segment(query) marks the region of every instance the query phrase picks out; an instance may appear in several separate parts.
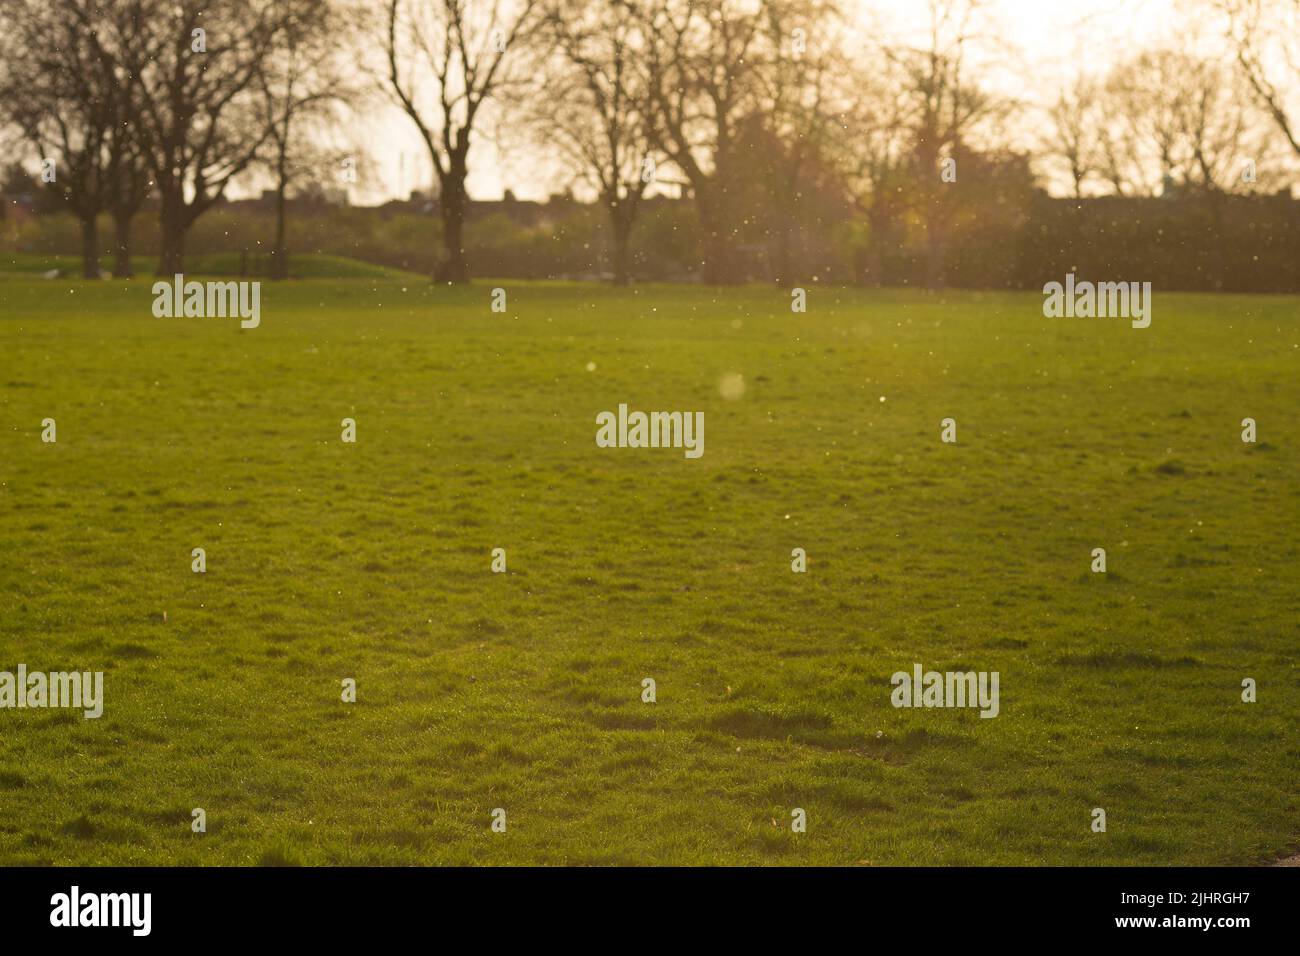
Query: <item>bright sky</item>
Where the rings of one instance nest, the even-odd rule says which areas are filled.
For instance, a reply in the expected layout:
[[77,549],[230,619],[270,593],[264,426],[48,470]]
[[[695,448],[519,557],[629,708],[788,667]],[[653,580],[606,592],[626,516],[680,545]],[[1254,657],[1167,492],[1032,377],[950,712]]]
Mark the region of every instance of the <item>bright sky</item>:
[[[1112,62],[1147,47],[1176,41],[1189,31],[1196,0],[987,0],[979,31],[985,39],[977,53],[992,83],[1003,93],[1030,103],[1045,104],[1063,81],[1080,70],[1102,71]],[[374,168],[354,194],[354,202],[369,203],[406,195],[413,189],[428,186],[431,167],[408,119],[394,109],[377,111],[363,126]],[[537,157],[530,155],[504,155],[494,142],[480,135],[471,152],[470,196],[479,199],[497,199],[509,187],[521,198],[544,199],[553,184],[535,183]],[[924,40],[928,23],[928,0],[848,0],[857,5],[860,29],[902,42]]]

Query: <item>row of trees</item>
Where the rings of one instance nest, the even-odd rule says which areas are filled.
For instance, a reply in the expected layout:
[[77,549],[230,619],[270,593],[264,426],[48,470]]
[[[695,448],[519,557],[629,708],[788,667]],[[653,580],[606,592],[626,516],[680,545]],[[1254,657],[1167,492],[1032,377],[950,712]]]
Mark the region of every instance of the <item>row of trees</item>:
[[[162,240],[159,274],[182,271],[186,232],[240,177],[269,176],[278,195],[274,274],[286,275],[285,198],[300,178],[364,150],[340,139],[347,113],[367,93],[384,96],[403,111],[425,146],[434,176],[443,238],[435,279],[461,283],[471,277],[465,249],[467,185],[479,142],[493,123],[559,162],[562,177],[595,195],[607,216],[612,274],[629,282],[631,240],[646,197],[660,190],[690,197],[698,226],[698,274],[713,284],[744,280],[739,245],[757,230],[767,237],[777,282],[803,281],[790,248],[831,209],[849,204],[862,219],[870,276],[884,273],[872,263],[908,235],[923,249],[927,282],[942,283],[951,236],[961,221],[984,215],[977,203],[1026,182],[1027,160],[1003,135],[1024,105],[995,93],[971,56],[978,41],[984,0],[928,0],[929,32],[916,44],[877,43],[857,30],[838,0],[383,0],[377,6],[322,0],[0,0],[0,115],[52,169],[55,188],[82,224],[85,272],[97,275],[98,218],[108,212],[114,224],[115,274],[129,274],[130,223],[150,195],[156,197]],[[1202,11],[1233,56],[1155,50],[1120,63],[1104,75],[1079,74],[1039,122],[1041,168],[1077,194],[1155,195],[1173,190],[1202,196],[1212,212],[1227,193],[1275,188],[1300,154],[1296,94],[1300,75],[1300,0],[1202,0]]]
[[[218,202],[235,179],[260,164],[272,175],[281,202],[328,115],[349,94],[337,67],[342,58],[340,11],[325,0],[0,0],[0,112],[41,159],[41,179],[60,195],[81,224],[84,271],[88,278],[99,277],[97,222],[101,213],[110,213],[114,224],[115,276],[131,275],[131,223],[149,195],[156,196],[163,241],[158,274],[182,272],[186,234],[196,219]],[[284,272],[283,243],[276,248]]]
[[[627,249],[643,198],[655,185],[680,187],[694,202],[700,235],[699,274],[713,284],[740,280],[739,240],[759,220],[770,238],[777,282],[794,281],[789,247],[798,225],[816,225],[829,196],[853,203],[867,222],[870,255],[878,257],[908,230],[920,234],[929,285],[942,283],[950,235],[961,217],[977,216],[978,191],[951,189],[959,168],[991,194],[1016,186],[1024,160],[1000,144],[1000,132],[1023,105],[992,92],[971,62],[985,0],[928,0],[929,32],[919,44],[877,44],[853,29],[839,0],[526,0],[505,4],[389,0],[385,49],[390,87],[423,136],[439,180],[445,241],[443,278],[459,282],[469,275],[463,249],[463,217],[470,139],[485,102],[521,103],[536,142],[563,155],[573,178],[582,180],[608,212],[614,281],[628,281]],[[1237,59],[1155,50],[1120,63],[1102,77],[1080,75],[1041,120],[1048,132],[1038,152],[1050,171],[1068,180],[1077,196],[1092,191],[1127,196],[1195,193],[1221,221],[1223,195],[1282,186],[1300,153],[1288,97],[1300,90],[1300,0],[1204,0],[1201,11]],[[431,65],[423,104],[416,93],[421,61]]]

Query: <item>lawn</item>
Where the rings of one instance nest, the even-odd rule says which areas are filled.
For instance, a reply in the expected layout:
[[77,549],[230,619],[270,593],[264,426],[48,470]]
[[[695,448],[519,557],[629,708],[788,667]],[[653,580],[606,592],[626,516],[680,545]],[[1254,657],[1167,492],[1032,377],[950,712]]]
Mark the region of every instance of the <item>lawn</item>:
[[[99,721],[68,710],[0,709],[0,864],[1242,864],[1271,861],[1300,847],[1300,639],[1300,299],[1157,294],[1150,329],[1119,319],[1044,319],[1041,295],[810,289],[806,315],[781,290],[505,282],[450,289],[401,276],[263,283],[260,328],[241,330],[237,319],[154,319],[150,280],[0,279],[0,670],[103,670],[106,702]],[[1000,672],[1001,711],[893,708],[890,675],[919,663],[928,669]],[[705,452],[596,447],[596,414],[619,407],[705,412]],[[1245,416],[1258,421],[1259,443],[1240,441]],[[940,420],[956,419],[957,443],[940,442]],[[807,549],[807,573],[791,572],[791,549]],[[507,290],[507,313],[489,310],[495,285]],[[342,418],[356,419],[356,444],[340,441]],[[493,548],[506,549],[508,572],[491,573]],[[206,810],[207,833],[191,832],[191,809]],[[206,548],[206,574],[190,571],[194,547]],[[42,419],[57,420],[57,443],[42,443]],[[1089,570],[1096,547],[1107,549],[1107,573]],[[807,833],[791,832],[792,809],[807,811]],[[1258,702],[1241,701],[1245,677],[1258,681]],[[1092,808],[1106,809],[1107,832],[1092,832]],[[656,680],[657,703],[642,703],[643,678]],[[340,699],[345,678],[356,680],[356,703]],[[491,830],[493,809],[506,810],[506,832]]]

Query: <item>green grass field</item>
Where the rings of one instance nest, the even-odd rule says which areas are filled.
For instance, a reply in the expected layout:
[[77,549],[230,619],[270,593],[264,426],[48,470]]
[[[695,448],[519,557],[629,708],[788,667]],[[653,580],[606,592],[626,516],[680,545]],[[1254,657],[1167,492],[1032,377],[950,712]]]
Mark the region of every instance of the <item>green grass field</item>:
[[[1044,319],[1041,295],[811,289],[805,316],[778,290],[479,282],[468,289],[435,288],[416,276],[263,284],[261,328],[243,331],[234,319],[154,319],[149,279],[96,283],[11,277],[0,282],[0,670],[104,670],[106,705],[99,721],[65,710],[0,710],[0,864],[1241,864],[1272,861],[1300,846],[1297,613],[1300,609],[1300,299],[1156,294],[1152,327],[1134,331],[1124,319]],[[705,454],[595,447],[595,415],[623,402],[643,410],[704,410]],[[1001,672],[1001,713],[891,707],[891,673],[924,668]],[[508,290],[508,314],[488,310],[493,285]],[[744,395],[724,399],[719,382],[743,375]],[[1092,548],[1108,550],[1108,573],[1089,572]],[[1240,421],[1257,419],[1259,444],[1242,444]],[[958,444],[939,442],[943,418],[957,419]],[[489,572],[495,547],[507,549],[508,574]],[[339,441],[343,417],[356,418],[357,444]],[[193,547],[207,549],[207,574],[191,573]],[[658,703],[641,703],[642,678],[656,679]],[[808,573],[791,573],[794,547],[807,549]],[[1258,681],[1258,703],[1241,702],[1243,678]],[[1107,833],[1090,831],[1092,808],[1107,810]],[[794,807],[807,810],[807,833],[790,832]],[[57,444],[40,441],[45,417],[57,419]],[[340,701],[342,679],[357,680],[357,703]],[[209,832],[191,833],[191,809],[202,807]],[[495,807],[507,810],[507,832],[489,829]]]

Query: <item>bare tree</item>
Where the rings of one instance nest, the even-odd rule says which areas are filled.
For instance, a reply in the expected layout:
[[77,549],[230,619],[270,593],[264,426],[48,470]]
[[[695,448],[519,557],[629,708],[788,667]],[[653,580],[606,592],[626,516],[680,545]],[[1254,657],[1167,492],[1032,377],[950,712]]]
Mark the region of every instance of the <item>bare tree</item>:
[[[1114,160],[1109,177],[1121,194],[1178,197],[1202,209],[1208,228],[1206,245],[1210,248],[1223,241],[1227,194],[1257,191],[1277,181],[1268,119],[1255,105],[1245,80],[1227,64],[1177,49],[1147,50],[1116,66],[1107,85],[1105,107],[1106,140]],[[1227,278],[1221,273],[1225,255],[1209,256],[1202,267],[1213,285],[1221,286]]]
[[1243,79],[1219,61],[1178,50],[1148,50],[1116,66],[1107,82],[1103,110],[1104,144],[1110,158],[1107,176],[1126,195],[1149,195],[1178,190],[1205,195],[1253,191],[1274,179],[1274,158],[1267,137],[1267,118],[1256,108]]
[[57,4],[34,3],[29,0],[0,0],[0,14],[8,23],[0,34],[10,46],[0,57],[8,66],[0,75],[0,101],[43,159],[54,160],[52,188],[81,221],[83,274],[98,279],[100,246],[97,224],[98,213],[107,210],[114,222],[114,276],[131,276],[131,223],[153,187],[147,162],[132,120],[136,112],[129,86],[120,81],[104,32],[98,28],[101,5],[90,0],[70,0]]
[[1300,157],[1300,0],[1213,0],[1214,4],[1226,16],[1227,32],[1235,50],[1239,66],[1253,93],[1269,115],[1295,154]]
[[1097,176],[1118,196],[1154,196],[1160,188],[1160,176],[1153,177],[1144,156],[1141,131],[1141,110],[1137,111],[1135,120],[1133,96],[1121,76],[1118,80],[1113,73],[1099,84],[1095,93],[1098,103],[1098,112],[1104,119],[1096,131],[1097,163]]
[[760,90],[757,76],[765,34],[762,16],[755,4],[736,0],[628,0],[639,13],[643,38],[646,104],[654,144],[685,175],[693,196],[703,236],[703,278],[708,283],[731,283],[743,280],[735,250],[741,217],[736,207],[736,193],[743,177],[739,132],[746,119],[757,111]]
[[835,0],[764,0],[761,9],[767,38],[764,47],[769,60],[757,74],[760,90],[759,113],[776,143],[765,164],[773,174],[769,199],[775,244],[774,271],[777,284],[783,286],[795,281],[791,250],[795,225],[799,221],[810,168],[831,151],[830,136],[836,124],[836,94],[839,81],[848,67],[840,46],[840,11]]
[[1104,123],[1098,86],[1092,78],[1079,74],[1066,85],[1046,111],[1050,125],[1048,135],[1042,138],[1040,151],[1043,156],[1057,165],[1068,176],[1074,198],[1083,198],[1085,186],[1090,180],[1102,175],[1106,164],[1102,130]]
[[645,96],[636,62],[641,53],[637,18],[623,0],[587,0],[579,5],[569,0],[549,4],[545,24],[554,49],[543,95],[535,97],[531,118],[540,139],[559,149],[576,178],[595,190],[599,201],[608,213],[611,237],[610,264],[616,286],[630,283],[630,239],[642,201],[658,175],[658,163],[644,111]]
[[1116,128],[1109,140],[1114,173],[1124,168],[1131,194],[1155,195],[1172,186],[1183,172],[1187,158],[1178,73],[1182,65],[1174,55],[1161,51],[1148,51],[1137,55],[1113,70],[1107,82],[1105,108]]
[[128,278],[134,274],[132,262],[132,223],[152,191],[153,183],[146,155],[130,121],[133,111],[127,106],[128,100],[124,96],[119,102],[122,110],[115,119],[112,143],[105,172],[107,184],[107,206],[114,225],[113,251],[114,255],[113,276],[119,278]]
[[270,277],[275,280],[287,278],[289,271],[289,253],[286,236],[287,200],[290,189],[313,179],[313,167],[328,159],[328,151],[319,148],[319,144],[339,118],[339,110],[355,99],[357,92],[344,81],[346,48],[342,39],[348,22],[340,8],[328,0],[282,0],[291,14],[279,41],[257,79],[267,136],[262,164],[272,173],[275,193],[275,231],[272,249]]
[[278,0],[120,0],[103,8],[104,12],[88,27],[108,37],[107,47],[120,82],[132,89],[135,111],[131,124],[147,157],[160,197],[161,252],[157,274],[167,275],[183,271],[185,236],[195,220],[222,198],[231,181],[251,165],[270,132],[259,120],[255,87],[268,59],[295,13]]
[[143,200],[147,187],[139,162],[139,153],[127,120],[124,95],[103,60],[97,37],[83,28],[96,6],[86,0],[69,0],[55,5],[29,0],[0,0],[1,51],[5,65],[0,81],[0,105],[43,161],[43,175],[50,177],[49,185],[80,222],[82,238],[82,271],[85,278],[100,278],[97,218],[102,211],[111,209],[118,226],[118,274],[129,274],[129,220]]
[[889,60],[860,65],[844,74],[844,107],[839,135],[835,136],[836,158],[857,209],[865,216],[868,229],[867,241],[857,270],[859,279],[880,286],[887,278],[883,252],[888,247],[901,245],[902,218],[908,206],[907,191],[911,183],[911,113],[900,68]]
[[434,280],[455,283],[469,282],[463,235],[468,197],[466,187],[471,140],[485,103],[506,89],[521,87],[528,78],[522,56],[539,33],[543,10],[542,0],[512,0],[473,4],[464,0],[388,0],[385,22],[384,46],[388,90],[415,125],[428,151],[438,182],[445,257],[436,270]]
[[1179,101],[1179,119],[1186,146],[1186,155],[1183,179],[1187,185],[1206,193],[1252,192],[1275,181],[1276,170],[1265,118],[1254,108],[1242,78],[1217,60],[1186,57],[1180,74],[1182,94]]
[[929,18],[928,44],[924,47],[898,48],[888,51],[906,77],[905,88],[911,111],[912,151],[915,179],[911,192],[913,209],[923,224],[926,240],[926,283],[933,289],[943,284],[948,230],[955,210],[954,198],[945,192],[944,167],[952,163],[973,134],[977,125],[1005,112],[1009,105],[988,94],[969,74],[967,52],[977,38],[977,20],[985,4],[984,0],[928,0]]

